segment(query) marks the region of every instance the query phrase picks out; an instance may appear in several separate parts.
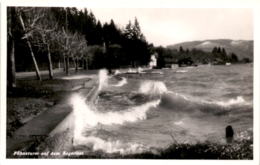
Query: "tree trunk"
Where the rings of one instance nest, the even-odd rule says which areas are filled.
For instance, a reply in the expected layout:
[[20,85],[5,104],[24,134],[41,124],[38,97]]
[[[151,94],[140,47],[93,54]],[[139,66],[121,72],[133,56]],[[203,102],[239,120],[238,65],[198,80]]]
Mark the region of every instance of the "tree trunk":
[[66,23],[65,27],[66,25],[65,29],[66,27],[66,32],[63,28],[64,35],[66,36],[65,46],[66,46],[65,50],[66,54],[65,59],[65,69],[66,75],[69,75],[69,60],[68,45],[68,37],[66,33],[68,31],[67,27],[68,29],[68,24],[67,20],[68,22],[67,11],[67,7],[66,10],[65,9],[66,13],[65,17],[66,15],[65,22],[66,20],[65,24]]
[[10,32],[10,35],[7,36],[11,39],[9,41],[10,47],[8,44],[8,49],[7,66],[7,77],[8,87],[13,88],[17,87],[16,86],[16,80],[15,59],[15,43],[13,33],[12,31],[14,27],[15,16],[16,14],[15,8],[12,8],[11,11],[11,26],[8,31]]
[[63,71],[66,72],[66,57],[65,56],[67,55],[63,55]]
[[35,68],[37,79],[41,81],[42,80],[41,77],[40,72],[38,67],[37,62],[34,55],[31,44],[28,40],[29,39],[25,39],[28,41],[26,41],[30,51],[30,53],[32,57]]
[[[35,58],[33,50],[30,42],[26,36],[25,40],[26,38],[26,42],[29,48],[32,59],[34,64],[36,73],[37,79],[41,81],[40,71],[39,70],[36,59]],[[23,19],[21,15],[21,12],[19,15],[19,19],[22,26],[24,32],[26,32],[26,30],[24,24]]]
[[85,66],[85,70],[88,70],[88,65],[89,67],[88,63],[88,59],[86,57],[84,60]]
[[65,69],[66,75],[69,75],[69,59],[68,55],[65,59]]
[[11,39],[10,43],[11,43],[9,52],[8,57],[8,76],[7,74],[8,80],[8,87],[13,88],[17,87],[16,86],[16,77],[15,73],[16,75],[15,62],[15,43],[13,38],[11,36]]
[[51,79],[53,79],[53,70],[52,61],[51,57],[49,44],[47,42],[48,59],[48,63],[49,77]]
[[76,58],[75,61],[75,72],[78,72],[78,58]]
[[73,62],[75,71],[76,73],[76,60],[73,56]]
[[83,69],[86,70],[86,62],[85,58],[82,58]]

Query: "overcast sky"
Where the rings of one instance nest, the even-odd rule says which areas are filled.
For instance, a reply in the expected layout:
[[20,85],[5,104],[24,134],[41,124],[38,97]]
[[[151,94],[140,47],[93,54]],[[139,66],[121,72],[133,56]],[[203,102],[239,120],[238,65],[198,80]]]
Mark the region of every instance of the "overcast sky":
[[201,40],[208,39],[244,39],[249,40],[253,39],[253,12],[251,9],[247,9],[213,8],[188,8],[182,9],[178,8],[92,8],[90,9],[102,23],[109,22],[112,18],[115,23],[121,27],[125,26],[129,20],[133,21],[136,16],[141,26],[141,29],[148,41],[153,43],[156,47],[160,45],[165,46],[185,41]]

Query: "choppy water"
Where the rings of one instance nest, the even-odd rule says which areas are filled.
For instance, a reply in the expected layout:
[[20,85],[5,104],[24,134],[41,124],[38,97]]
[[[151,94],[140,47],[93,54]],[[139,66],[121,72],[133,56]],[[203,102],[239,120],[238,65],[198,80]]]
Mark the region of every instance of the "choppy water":
[[116,152],[127,153],[140,152],[155,147],[163,148],[172,143],[194,143],[208,141],[220,143],[224,143],[225,129],[226,125],[232,125],[237,136],[242,132],[252,130],[253,124],[253,68],[249,65],[232,65],[230,66],[205,66],[157,70],[148,70],[141,74],[118,74],[108,79],[108,84],[100,92],[96,105],[86,104],[83,97],[79,96],[74,96],[73,105],[76,118],[76,130],[75,135],[78,139],[74,145],[90,147],[94,150],[102,150],[109,153]]

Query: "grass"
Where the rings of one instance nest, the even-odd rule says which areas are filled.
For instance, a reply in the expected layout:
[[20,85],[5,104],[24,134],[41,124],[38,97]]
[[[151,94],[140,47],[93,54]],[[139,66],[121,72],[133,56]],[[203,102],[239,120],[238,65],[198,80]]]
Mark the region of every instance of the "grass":
[[63,79],[44,80],[40,81],[31,79],[18,79],[17,82],[17,87],[12,89],[7,89],[7,136],[12,138],[13,133],[19,128],[25,124],[34,117],[38,115],[44,111],[61,102],[65,100],[72,93],[71,89],[77,85],[81,85],[85,82],[91,79],[73,80],[61,80]]
[[[248,140],[237,141],[231,144],[220,144],[207,142],[203,143],[193,144],[171,144],[168,148],[164,149],[155,148],[151,151],[133,154],[129,154],[111,153],[113,154],[106,153],[101,150],[93,151],[89,148],[83,148],[88,151],[83,155],[79,156],[71,155],[73,156],[61,157],[49,156],[45,157],[37,156],[21,156],[18,158],[53,158],[86,159],[171,159],[175,160],[190,159],[194,159],[217,160],[253,160],[253,143],[252,139]],[[40,152],[35,150],[40,144],[44,144],[42,140],[34,142],[28,146],[24,152]],[[61,152],[64,150],[60,151]]]
[[80,158],[103,159],[212,159],[231,160],[229,159],[239,160],[243,159],[248,160],[253,159],[253,149],[252,145],[253,143],[252,139],[250,140],[244,140],[235,142],[231,144],[219,144],[207,142],[203,143],[193,144],[171,144],[168,148],[164,149],[153,149],[153,151],[149,151],[141,153],[131,154],[127,154],[123,155],[119,153],[115,153],[111,154],[105,153],[102,150],[89,153],[87,155],[68,157],[66,158]]
[[166,149],[164,150],[159,151],[159,154],[154,154],[150,152],[140,154],[128,155],[124,157],[127,158],[131,158],[152,159],[253,159],[253,150],[252,145],[251,147],[252,141],[250,140],[245,140],[231,144],[215,144],[207,142],[205,143],[193,144],[173,144]]

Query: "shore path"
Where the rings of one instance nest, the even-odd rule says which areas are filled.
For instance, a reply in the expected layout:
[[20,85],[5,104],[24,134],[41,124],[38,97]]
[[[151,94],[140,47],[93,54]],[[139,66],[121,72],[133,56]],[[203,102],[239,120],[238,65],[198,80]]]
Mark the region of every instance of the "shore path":
[[[40,115],[35,116],[21,127],[16,130],[11,138],[7,138],[7,157],[11,157],[15,158],[16,156],[13,155],[14,151],[37,151],[37,146],[46,140],[46,138],[49,138],[53,131],[56,133],[60,131],[64,131],[63,129],[69,125],[68,120],[64,126],[64,120],[67,120],[68,116],[71,116],[72,108],[70,104],[70,99],[72,94],[80,92],[82,94],[88,94],[92,87],[96,85],[97,77],[98,70],[79,70],[77,73],[73,70],[70,71],[70,75],[67,76],[64,74],[62,69],[54,70],[54,80],[48,80],[48,71],[42,71],[41,74],[43,78],[43,82],[39,86],[40,91],[43,85],[44,87],[49,86],[54,92],[59,93],[58,101],[51,107],[39,114]],[[36,79],[35,72],[19,72],[15,75],[17,76],[17,81],[25,81],[32,82],[38,84],[37,80],[32,79]],[[38,86],[34,86],[36,92],[38,87]],[[28,85],[35,85],[33,84],[28,83]],[[61,82],[61,84],[57,84],[57,82]],[[60,89],[56,89],[58,85]],[[39,99],[45,99],[43,98],[36,98]],[[25,98],[30,96],[24,96]],[[46,78],[47,82],[44,81]]]

